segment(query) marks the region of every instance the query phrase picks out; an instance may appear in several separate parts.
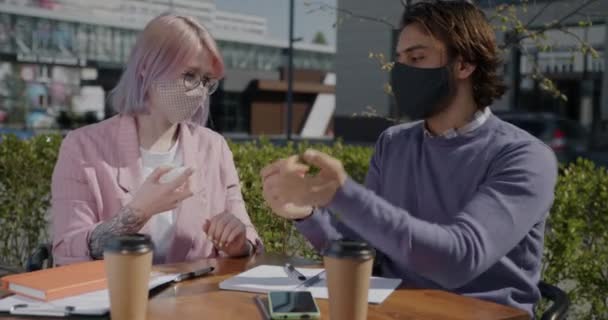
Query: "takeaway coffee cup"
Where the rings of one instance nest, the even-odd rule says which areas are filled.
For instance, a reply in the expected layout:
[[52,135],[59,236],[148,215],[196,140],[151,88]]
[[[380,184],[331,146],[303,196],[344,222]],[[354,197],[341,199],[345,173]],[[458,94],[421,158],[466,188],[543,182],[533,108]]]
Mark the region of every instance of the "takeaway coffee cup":
[[152,263],[153,251],[153,246],[149,236],[140,234],[134,234],[132,235],[118,236],[113,238],[108,241],[104,248],[104,256],[106,273],[110,298],[110,310],[112,320],[142,320],[146,318],[148,297],[148,286]]
[[339,240],[337,241],[332,241],[329,245],[323,252],[326,275],[329,293],[329,299],[330,319],[335,320],[364,320],[367,318],[368,300],[368,294],[375,252],[373,248],[366,243],[353,241]]

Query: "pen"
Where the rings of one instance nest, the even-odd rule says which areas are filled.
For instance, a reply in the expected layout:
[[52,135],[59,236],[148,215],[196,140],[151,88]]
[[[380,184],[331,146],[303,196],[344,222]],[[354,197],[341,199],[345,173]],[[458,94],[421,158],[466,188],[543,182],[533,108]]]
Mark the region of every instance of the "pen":
[[150,299],[161,293],[163,291],[174,284],[206,275],[214,271],[214,267],[206,267],[201,269],[190,272],[182,273],[177,276],[174,280],[165,283],[150,289],[148,295]]
[[176,283],[200,277],[208,274],[214,271],[214,267],[206,267],[201,269],[190,272],[180,274],[174,281]]
[[10,314],[19,315],[26,315],[49,316],[57,316],[62,317],[69,316],[76,309],[72,306],[50,306],[52,307],[35,305],[21,304],[16,304],[9,310]]
[[325,270],[312,277],[303,282],[295,288],[307,287],[311,287],[312,286],[321,280],[325,273]]
[[291,278],[298,278],[296,279],[300,281],[304,281],[308,278],[305,276],[296,269],[292,264],[288,263],[286,263],[284,267],[286,274]]

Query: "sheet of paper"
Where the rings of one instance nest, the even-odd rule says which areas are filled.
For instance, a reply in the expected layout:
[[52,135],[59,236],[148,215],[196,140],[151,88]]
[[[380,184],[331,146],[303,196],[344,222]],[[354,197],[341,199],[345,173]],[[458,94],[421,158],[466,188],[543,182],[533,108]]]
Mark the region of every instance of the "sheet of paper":
[[[249,292],[264,293],[271,291],[284,291],[303,290],[310,291],[315,298],[328,299],[327,281],[323,280],[310,287],[302,287],[298,288],[299,281],[289,278],[281,266],[277,266],[261,265],[220,283],[220,288],[226,290],[245,291]],[[370,281],[370,290],[368,296],[368,302],[376,304],[382,303],[401,283],[401,279],[392,279],[388,278],[372,277]],[[307,277],[313,276],[323,271],[323,269],[317,268],[296,268]]]
[[[220,283],[220,289],[243,291],[265,293],[269,291],[288,291],[293,290],[299,283],[299,282],[288,277],[281,266],[261,265]],[[301,273],[307,277],[313,276],[323,271],[323,269],[301,268],[297,268]]]

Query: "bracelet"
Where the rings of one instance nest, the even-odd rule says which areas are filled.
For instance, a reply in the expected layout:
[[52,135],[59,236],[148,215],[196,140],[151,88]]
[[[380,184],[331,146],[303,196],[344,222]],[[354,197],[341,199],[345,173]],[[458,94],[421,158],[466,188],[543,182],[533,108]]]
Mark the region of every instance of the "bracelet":
[[312,207],[312,209],[310,213],[305,217],[297,219],[295,219],[292,221],[299,222],[303,221],[311,217],[314,213],[317,208],[316,207]]

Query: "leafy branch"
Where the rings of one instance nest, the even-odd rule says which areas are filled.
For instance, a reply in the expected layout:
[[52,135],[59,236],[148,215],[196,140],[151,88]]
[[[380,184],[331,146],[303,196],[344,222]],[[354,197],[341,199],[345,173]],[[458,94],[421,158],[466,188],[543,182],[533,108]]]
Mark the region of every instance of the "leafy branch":
[[[535,23],[547,9],[559,2],[555,1],[547,1],[526,23],[519,18],[520,10],[526,14],[529,9],[529,0],[521,0],[520,5],[510,4],[503,4],[496,6],[493,14],[489,17],[489,21],[494,24],[494,29],[506,33],[505,40],[499,46],[499,50],[506,50],[510,48],[519,48],[532,63],[532,78],[538,82],[541,89],[551,94],[556,98],[567,101],[567,97],[561,93],[553,81],[542,73],[534,56],[538,52],[548,52],[554,47],[548,43],[547,31],[559,31],[574,38],[578,43],[577,50],[584,55],[590,54],[593,59],[599,58],[599,53],[584,39],[564,26],[569,19],[575,16],[583,15],[588,18],[579,22],[578,27],[590,27],[592,23],[589,17],[595,15],[583,11],[598,0],[584,0],[572,9],[566,12],[558,19],[537,28],[533,28]],[[307,12],[311,13],[321,11],[331,11],[337,13],[337,20],[333,27],[340,25],[345,19],[349,18],[381,24],[394,29],[399,28],[386,19],[362,14],[346,9],[326,4],[320,1],[308,1],[304,3],[310,7],[317,6]],[[381,54],[370,53],[369,58],[377,59],[380,63],[381,69],[387,72],[392,67]],[[531,39],[538,51],[531,53],[523,44],[526,39]],[[407,9],[412,0],[399,0],[403,7]],[[390,93],[390,85],[384,84],[385,92]]]
[[[505,41],[498,47],[502,50],[510,48],[518,48],[531,62],[532,66],[531,75],[534,80],[538,81],[540,88],[544,91],[549,93],[554,97],[567,102],[567,97],[558,89],[555,83],[541,72],[535,57],[536,52],[530,54],[527,50],[529,46],[524,46],[524,40],[529,39],[533,41],[534,45],[538,52],[547,52],[552,50],[553,46],[547,43],[548,40],[547,31],[557,31],[574,38],[578,42],[577,50],[572,51],[573,55],[571,59],[574,60],[574,51],[579,51],[584,55],[590,54],[592,58],[599,58],[599,53],[584,39],[577,34],[569,30],[564,24],[567,20],[576,15],[583,14],[583,10],[598,0],[586,0],[561,17],[537,29],[530,29],[534,22],[552,5],[556,3],[555,1],[548,2],[543,6],[525,23],[518,17],[518,7],[512,4],[508,5],[504,4],[496,7],[495,13],[490,19],[494,22],[498,17],[503,25],[494,26],[495,29],[505,32]],[[578,26],[582,28],[590,27],[593,24],[587,16],[587,21],[583,20],[579,21]],[[526,12],[527,8],[527,0],[523,0],[522,11]]]
[[599,54],[597,50],[593,48],[590,44],[575,33],[563,28],[560,28],[556,30],[558,30],[565,34],[569,35],[575,38],[580,44],[580,51],[584,54],[589,54],[595,59],[599,59]]
[[[501,45],[500,49],[504,49],[517,43],[519,43],[528,38],[533,38],[543,34],[548,30],[557,29],[563,25],[568,19],[582,12],[582,10],[598,0],[587,0],[560,18],[544,25],[544,26],[533,31],[530,28],[535,20],[555,1],[551,1],[538,11],[528,23],[524,24],[522,22],[516,15],[516,9],[515,5],[502,5],[497,7],[497,15],[503,19],[503,22],[507,22],[505,18],[509,19],[510,18],[513,23],[514,27],[512,31],[519,36],[512,37],[508,37],[507,41]],[[506,10],[510,11],[508,15],[502,14]]]
[[530,28],[537,19],[552,5],[556,3],[556,1],[548,1],[542,8],[538,10],[536,14],[526,23],[525,28]]
[[[303,3],[309,7],[314,6],[318,6],[307,11],[307,14],[309,14],[320,11],[331,11],[335,12],[339,15],[335,24],[334,22],[334,27],[338,26],[343,22],[344,18],[352,18],[357,19],[360,21],[368,21],[382,24],[391,28],[394,29],[397,27],[386,19],[369,16],[356,13],[352,11],[327,4],[320,1],[307,1]],[[400,0],[403,2],[404,0]]]

